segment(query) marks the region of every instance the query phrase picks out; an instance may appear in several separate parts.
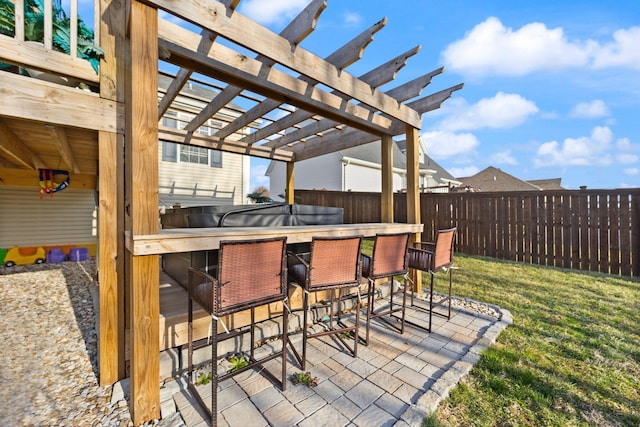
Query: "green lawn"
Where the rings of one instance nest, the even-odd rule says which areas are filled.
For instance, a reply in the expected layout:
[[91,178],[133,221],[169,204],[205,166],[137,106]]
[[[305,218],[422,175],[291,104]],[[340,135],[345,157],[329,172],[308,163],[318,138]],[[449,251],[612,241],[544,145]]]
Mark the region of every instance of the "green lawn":
[[[529,265],[455,254],[455,264],[460,268],[454,272],[454,295],[495,304],[512,312],[514,322],[501,333],[495,344],[483,353],[481,359],[468,376],[456,386],[434,414],[424,421],[424,426],[640,426],[640,281],[613,276]],[[445,274],[436,275],[441,289],[445,282]],[[430,277],[425,273],[424,282]]]

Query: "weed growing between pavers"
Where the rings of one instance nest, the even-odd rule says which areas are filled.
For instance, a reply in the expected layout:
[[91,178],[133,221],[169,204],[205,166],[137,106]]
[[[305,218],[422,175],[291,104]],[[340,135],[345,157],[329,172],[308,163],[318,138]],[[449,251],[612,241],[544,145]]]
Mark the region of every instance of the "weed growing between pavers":
[[305,385],[309,387],[314,387],[318,385],[319,378],[315,377],[312,377],[311,373],[308,371],[306,372],[298,372],[292,375],[291,379],[293,384],[296,385],[301,384]]

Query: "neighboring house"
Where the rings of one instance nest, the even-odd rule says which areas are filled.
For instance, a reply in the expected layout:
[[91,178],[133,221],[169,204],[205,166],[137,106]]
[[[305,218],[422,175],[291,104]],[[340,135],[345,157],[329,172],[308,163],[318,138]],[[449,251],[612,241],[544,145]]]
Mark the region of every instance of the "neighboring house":
[[[194,146],[184,145],[160,140],[159,155],[159,188],[160,210],[179,204],[183,207],[194,206],[231,204],[235,205],[247,203],[246,195],[250,192],[250,161],[248,156]],[[173,104],[174,108],[167,111],[161,121],[161,125],[183,129],[186,125],[206,104],[203,100],[212,99],[216,94],[211,90],[188,82]],[[233,120],[239,115],[240,107],[236,110],[223,109],[195,131],[204,135],[212,135],[225,123]],[[160,74],[159,79],[160,92],[164,92],[172,80]],[[176,111],[177,106],[180,110]]]
[[[381,176],[381,141],[375,142],[343,150],[296,163],[294,174],[295,189],[318,189],[336,191],[381,192],[382,183]],[[420,160],[419,184],[422,191],[432,191],[447,192],[451,186],[459,185],[458,181],[424,153],[421,147]],[[406,191],[406,157],[403,151],[406,144],[402,141],[393,143],[393,192]],[[286,166],[284,162],[271,161],[265,174],[270,178],[270,193],[274,198],[284,194],[286,175]]]
[[538,187],[542,190],[564,190],[565,188],[561,186],[561,178],[554,178],[550,179],[530,180],[526,181]]
[[535,191],[564,189],[561,185],[561,178],[535,180],[525,181],[515,177],[497,168],[490,166],[474,175],[469,177],[457,178],[462,183],[455,191],[462,191],[477,192],[481,191],[488,192],[515,191]]

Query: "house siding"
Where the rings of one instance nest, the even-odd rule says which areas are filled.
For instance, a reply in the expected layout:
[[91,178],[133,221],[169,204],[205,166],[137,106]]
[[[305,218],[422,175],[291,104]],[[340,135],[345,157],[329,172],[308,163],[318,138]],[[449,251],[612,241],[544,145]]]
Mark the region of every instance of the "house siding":
[[160,144],[159,155],[159,193],[164,194],[169,193],[173,187],[173,194],[193,194],[196,188],[198,196],[209,196],[219,198],[230,198],[228,204],[245,204],[245,197],[248,192],[242,172],[246,169],[245,164],[248,160],[245,156],[233,153],[222,152],[222,168],[212,167],[208,165],[182,162],[172,162],[162,161],[162,144]]
[[[370,167],[354,164],[348,164],[343,167],[345,186],[344,191],[371,192],[382,192],[381,169],[378,167]],[[405,184],[405,174],[393,173],[392,184],[393,191],[398,191],[404,188]]]
[[[302,161],[295,164],[294,175],[294,189],[319,189],[335,191],[342,191],[342,172],[340,158],[336,153]],[[271,197],[277,199],[279,195],[283,195],[286,187],[286,163],[278,161],[272,161],[269,172],[270,185],[269,186]]]
[[34,246],[76,244],[95,244],[97,232],[97,211],[95,201],[95,192],[91,190],[74,190],[70,188],[56,193],[51,197],[46,195],[40,200],[37,188],[33,187],[12,187],[8,186],[0,188],[0,248],[9,248],[15,246]]

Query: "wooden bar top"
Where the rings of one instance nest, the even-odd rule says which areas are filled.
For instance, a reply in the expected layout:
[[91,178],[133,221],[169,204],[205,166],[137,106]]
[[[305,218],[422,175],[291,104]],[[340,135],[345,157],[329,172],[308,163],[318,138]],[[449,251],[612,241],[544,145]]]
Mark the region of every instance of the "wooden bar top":
[[372,237],[379,233],[400,233],[404,232],[421,233],[423,229],[423,224],[388,223],[363,223],[355,224],[317,225],[269,227],[233,227],[211,228],[185,228],[163,229],[159,234],[147,235],[131,235],[130,231],[125,232],[126,248],[137,256],[219,249],[221,241],[258,239],[276,237],[286,235],[288,244],[310,242],[315,237],[342,237],[355,236]]

